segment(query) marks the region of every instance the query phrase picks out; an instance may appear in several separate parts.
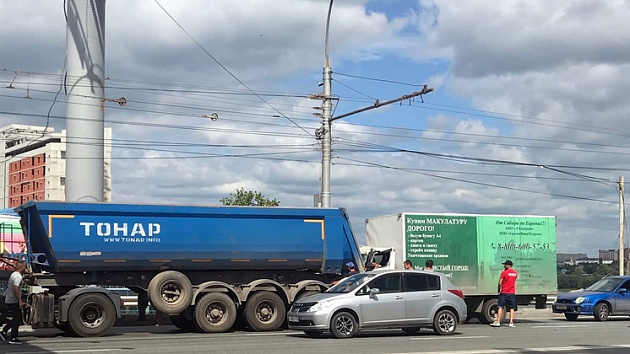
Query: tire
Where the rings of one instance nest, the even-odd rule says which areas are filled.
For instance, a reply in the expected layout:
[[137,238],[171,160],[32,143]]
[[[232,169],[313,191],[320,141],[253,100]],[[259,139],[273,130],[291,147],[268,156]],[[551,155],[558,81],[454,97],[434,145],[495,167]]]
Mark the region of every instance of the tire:
[[267,291],[260,291],[251,296],[247,301],[245,308],[245,317],[250,328],[255,331],[275,331],[282,325],[285,319],[286,313],[285,305],[281,298],[275,293]]
[[418,327],[403,327],[402,329],[405,333],[410,334],[415,334],[422,328]]
[[579,315],[578,314],[570,313],[564,313],[565,318],[570,321],[575,321],[577,320]]
[[196,324],[192,321],[187,319],[182,315],[169,315],[169,318],[172,324],[178,328],[184,331],[189,332],[195,332],[197,329]]
[[228,295],[216,292],[218,293],[209,293],[203,296],[195,305],[195,320],[198,327],[203,331],[209,333],[221,333],[229,331],[234,324],[237,316],[237,312],[235,303]]
[[322,335],[323,333],[323,331],[304,331],[305,335],[308,337],[312,338],[316,338]]
[[358,329],[358,323],[354,316],[347,312],[339,312],[334,315],[331,320],[330,327],[330,332],[337,338],[345,339],[346,338],[350,338],[354,336]]
[[609,316],[609,311],[610,309],[608,304],[604,302],[599,302],[595,307],[593,314],[596,321],[600,321],[602,322],[607,320]]
[[479,321],[485,324],[488,324],[494,321],[495,319],[499,322],[503,321],[505,319],[506,311],[503,311],[501,319],[496,319],[496,315],[497,315],[498,311],[498,299],[491,299],[486,301],[485,301],[482,307],[482,312],[478,317]]
[[97,337],[106,334],[112,327],[116,319],[116,311],[114,305],[107,296],[100,294],[85,294],[76,298],[70,306],[68,314],[68,322],[72,331],[77,335],[83,337]]
[[458,322],[458,318],[452,311],[447,309],[442,310],[438,311],[434,318],[433,323],[433,329],[437,334],[442,335],[450,335],[454,334],[457,327]]
[[177,271],[168,270],[157,274],[150,282],[147,290],[151,303],[156,310],[169,315],[174,315],[180,313],[190,306],[193,294],[191,281],[185,275]]
[[73,330],[69,323],[67,322],[59,322],[56,327],[65,333],[66,333],[70,335],[75,336],[77,335]]

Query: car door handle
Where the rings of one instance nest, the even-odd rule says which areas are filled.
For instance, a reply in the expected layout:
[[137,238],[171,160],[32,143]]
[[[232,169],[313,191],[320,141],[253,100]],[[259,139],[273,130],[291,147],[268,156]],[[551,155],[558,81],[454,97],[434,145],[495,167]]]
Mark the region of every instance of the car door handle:
[[395,299],[398,300],[403,299],[403,297],[401,296],[395,296]]
[[440,295],[436,293],[434,293],[430,296],[435,297],[439,297]]

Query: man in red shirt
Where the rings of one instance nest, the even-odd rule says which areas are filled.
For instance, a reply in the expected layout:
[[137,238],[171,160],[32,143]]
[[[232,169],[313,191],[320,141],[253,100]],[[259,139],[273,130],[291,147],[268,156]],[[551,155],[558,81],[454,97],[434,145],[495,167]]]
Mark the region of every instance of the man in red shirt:
[[513,263],[511,260],[507,260],[503,263],[504,267],[504,271],[501,273],[498,285],[499,291],[497,319],[489,326],[496,327],[500,327],[500,322],[503,312],[504,307],[510,311],[510,318],[509,327],[514,329],[514,313],[516,306],[515,285],[518,275],[517,271],[513,269]]

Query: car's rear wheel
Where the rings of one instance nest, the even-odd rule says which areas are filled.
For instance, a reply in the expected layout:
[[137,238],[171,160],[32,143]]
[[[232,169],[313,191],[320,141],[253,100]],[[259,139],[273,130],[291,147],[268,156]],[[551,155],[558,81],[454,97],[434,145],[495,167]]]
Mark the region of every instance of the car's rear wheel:
[[357,321],[353,315],[347,312],[339,312],[333,316],[330,325],[330,331],[335,337],[340,338],[350,338],[354,336],[358,329],[358,325]]
[[596,304],[593,315],[596,321],[606,321],[608,318],[610,309],[608,304],[603,302]]
[[435,316],[433,322],[433,328],[436,333],[442,335],[449,335],[454,333],[457,327],[458,320],[456,315],[452,311],[447,309],[439,310]]
[[578,314],[569,313],[565,313],[564,315],[566,319],[570,321],[574,321],[578,319]]

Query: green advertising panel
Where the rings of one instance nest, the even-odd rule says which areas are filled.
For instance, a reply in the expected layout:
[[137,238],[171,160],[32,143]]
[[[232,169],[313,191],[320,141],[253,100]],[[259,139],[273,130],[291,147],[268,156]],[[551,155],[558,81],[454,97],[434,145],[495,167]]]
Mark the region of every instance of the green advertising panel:
[[464,292],[476,292],[478,276],[477,233],[477,218],[472,216],[422,215],[414,214],[405,214],[406,252],[407,258],[412,261],[414,265],[424,266],[427,259],[433,260],[435,270],[447,274],[456,285]]
[[549,217],[523,217],[501,216],[491,217],[479,217],[478,224],[478,239],[480,279],[480,291],[485,292],[496,291],[496,286],[500,272],[504,269],[502,263],[506,260],[512,260],[514,267],[518,272],[516,293],[529,294],[548,293],[557,291],[556,243],[555,224],[555,218]]
[[499,274],[503,269],[502,263],[508,259],[514,261],[514,267],[519,273],[517,285],[517,293],[526,294],[543,294],[556,292],[555,221],[553,217],[478,216],[477,216],[405,214],[405,255],[415,266],[424,266],[426,259],[433,260],[435,270],[446,274],[466,294],[496,294]]

